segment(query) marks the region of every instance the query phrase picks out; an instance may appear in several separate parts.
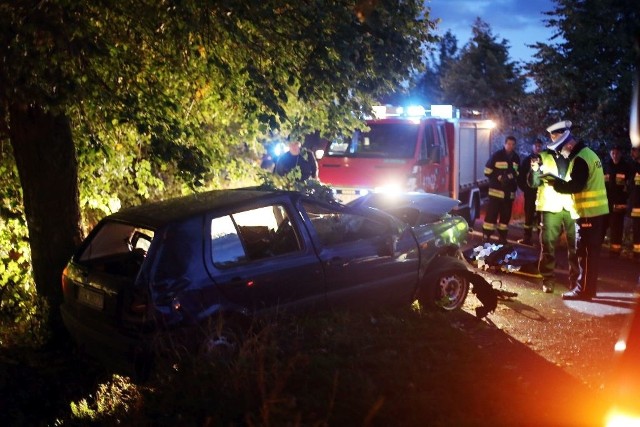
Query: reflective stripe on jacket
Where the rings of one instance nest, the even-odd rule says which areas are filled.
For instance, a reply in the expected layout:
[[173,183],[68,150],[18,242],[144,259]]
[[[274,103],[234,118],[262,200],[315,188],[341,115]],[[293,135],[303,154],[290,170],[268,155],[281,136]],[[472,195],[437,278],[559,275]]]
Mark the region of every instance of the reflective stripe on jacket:
[[575,158],[582,158],[587,165],[589,172],[586,185],[581,192],[573,194],[576,210],[581,218],[586,218],[609,214],[608,202],[602,165],[600,158],[590,149],[585,147],[573,158],[571,159],[567,173],[570,175],[575,162]]
[[507,154],[505,149],[500,149],[492,155],[485,165],[484,173],[489,179],[489,185],[488,196],[508,200],[514,200],[516,195],[517,187],[518,168],[520,161],[519,156],[515,153]]

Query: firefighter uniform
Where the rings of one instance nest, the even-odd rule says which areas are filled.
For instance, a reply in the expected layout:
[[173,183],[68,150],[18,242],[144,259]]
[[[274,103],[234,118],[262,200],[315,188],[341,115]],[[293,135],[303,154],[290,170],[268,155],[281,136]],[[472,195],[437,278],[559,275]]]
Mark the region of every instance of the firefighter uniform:
[[509,153],[503,148],[494,153],[487,162],[484,171],[485,176],[489,177],[489,188],[488,192],[489,198],[487,209],[483,225],[483,234],[485,240],[490,240],[491,236],[496,229],[498,231],[499,241],[504,244],[507,240],[508,228],[511,217],[513,201],[514,201],[517,189],[517,185],[518,169],[520,161],[519,156],[514,152]]
[[[531,169],[531,163],[535,160],[540,161],[540,150],[542,143],[538,138],[533,144],[533,152],[526,157],[522,162],[519,169],[518,184],[523,193],[524,203],[524,212],[525,216],[523,238],[520,242],[527,245],[531,245],[534,241],[538,242],[538,237],[537,233],[540,221],[540,215],[536,207],[537,189],[530,186],[527,181],[529,173]],[[536,234],[535,240],[531,240],[534,233]]]
[[629,216],[631,217],[633,234],[633,256],[635,260],[640,261],[640,155],[632,164],[630,168],[631,173],[628,183],[629,192],[628,207]]
[[566,181],[556,180],[553,187],[558,192],[572,195],[579,218],[576,221],[576,250],[578,258],[579,270],[578,278],[571,284],[571,290],[563,294],[563,299],[572,300],[588,300],[595,296],[597,291],[598,267],[602,241],[602,231],[605,217],[609,212],[602,162],[595,152],[582,143],[577,143],[569,134],[569,138],[564,144],[570,144],[568,175],[570,180]]
[[568,160],[551,150],[546,150],[540,153],[541,164],[538,171],[531,170],[527,177],[527,182],[531,188],[537,188],[536,209],[541,215],[541,231],[540,235],[541,251],[538,266],[539,273],[542,277],[542,290],[547,293],[552,293],[555,287],[556,247],[564,230],[567,244],[569,271],[569,283],[573,283],[577,280],[579,270],[576,249],[576,232],[575,221],[579,217],[571,194],[561,194],[554,190],[552,181],[542,177],[544,173],[561,177],[565,177],[568,167]]
[[[611,158],[604,165],[604,173],[609,209],[609,214],[605,220],[603,234],[603,238],[609,229],[610,249],[609,253],[611,257],[619,257],[622,249],[622,245],[625,216],[627,212],[628,192],[627,188],[630,171],[629,165],[624,159],[617,157],[617,162]],[[616,146],[612,149],[612,153],[616,150],[620,151],[622,149]]]

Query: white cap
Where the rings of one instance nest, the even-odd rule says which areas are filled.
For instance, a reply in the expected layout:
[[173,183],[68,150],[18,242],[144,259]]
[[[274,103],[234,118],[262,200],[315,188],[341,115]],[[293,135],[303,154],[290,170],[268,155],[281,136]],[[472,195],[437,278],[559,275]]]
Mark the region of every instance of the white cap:
[[560,150],[570,135],[570,129],[572,125],[572,121],[564,120],[553,124],[546,129],[548,133],[554,133],[563,132],[560,138],[555,141],[550,142],[547,146],[547,149],[555,150],[556,151]]
[[553,124],[546,129],[549,133],[568,130],[572,127],[572,122],[568,120],[564,120]]

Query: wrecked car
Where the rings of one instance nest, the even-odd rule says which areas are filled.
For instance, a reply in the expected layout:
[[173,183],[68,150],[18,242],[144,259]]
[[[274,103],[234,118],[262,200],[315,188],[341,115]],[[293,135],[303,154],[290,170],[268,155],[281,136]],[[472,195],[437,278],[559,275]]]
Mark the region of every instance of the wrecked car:
[[[297,192],[254,189],[233,189],[212,191],[124,209],[101,220],[80,246],[64,270],[62,280],[64,299],[61,309],[64,324],[80,348],[109,362],[122,361],[124,366],[148,359],[160,337],[188,336],[188,343],[194,351],[211,353],[237,345],[239,327],[259,315],[282,311],[305,312],[313,309],[378,307],[411,304],[417,299],[423,306],[455,311],[463,305],[473,278],[459,252],[459,244],[467,238],[468,226],[463,218],[447,214],[458,201],[435,195],[406,195],[392,202],[373,196],[355,201],[349,206],[322,200]],[[222,320],[226,326],[211,328],[203,327]]]

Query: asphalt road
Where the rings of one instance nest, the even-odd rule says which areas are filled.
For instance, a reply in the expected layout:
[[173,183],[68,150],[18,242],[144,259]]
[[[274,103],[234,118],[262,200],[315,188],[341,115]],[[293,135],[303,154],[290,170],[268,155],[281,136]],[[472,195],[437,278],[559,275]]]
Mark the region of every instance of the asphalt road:
[[[528,274],[502,272],[495,269],[483,270],[481,274],[497,288],[517,293],[516,297],[500,300],[497,309],[485,318],[481,327],[472,324],[460,325],[482,346],[496,346],[497,351],[523,380],[534,383],[544,376],[547,385],[541,383],[534,394],[546,394],[559,401],[556,405],[543,405],[538,409],[555,415],[548,420],[558,421],[557,413],[584,413],[585,399],[577,398],[568,403],[555,393],[575,393],[575,389],[568,389],[564,386],[573,380],[585,387],[582,391],[591,393],[590,400],[603,402],[599,395],[605,392],[616,361],[614,347],[635,305],[636,292],[640,271],[640,265],[629,258],[610,259],[605,249],[600,260],[600,274],[597,297],[591,301],[562,301],[561,294],[568,290],[566,247],[560,247],[557,252],[559,258],[556,273],[558,286],[553,294],[542,293],[540,279]],[[476,224],[464,251],[481,245],[481,224]],[[479,303],[471,293],[464,310],[472,314]],[[515,345],[499,346],[494,338],[496,331],[503,333],[503,338]],[[516,251],[530,252],[535,249],[510,241]],[[517,230],[513,232],[514,240],[522,236]],[[537,373],[533,366],[547,366]],[[572,426],[576,418],[568,418]],[[517,355],[512,349],[521,348]],[[570,405],[574,410],[565,410]]]

